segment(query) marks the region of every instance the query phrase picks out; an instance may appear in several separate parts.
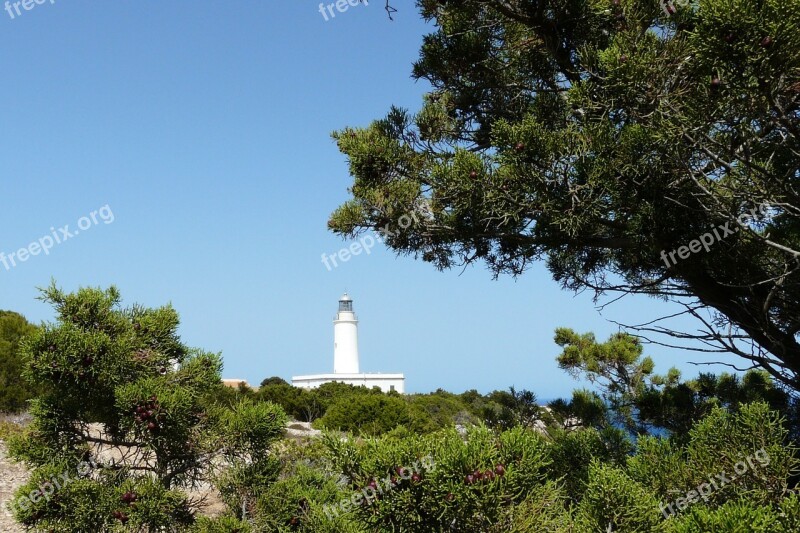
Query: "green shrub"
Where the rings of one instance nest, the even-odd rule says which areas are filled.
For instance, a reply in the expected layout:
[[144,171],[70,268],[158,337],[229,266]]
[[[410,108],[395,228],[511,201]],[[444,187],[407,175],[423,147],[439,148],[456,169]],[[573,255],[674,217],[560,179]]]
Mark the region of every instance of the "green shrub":
[[667,522],[667,532],[672,533],[706,533],[711,532],[776,533],[780,532],[793,533],[797,531],[796,529],[786,529],[781,525],[776,512],[768,506],[761,506],[749,501],[730,501],[714,510],[702,505],[693,506],[685,516]]
[[329,407],[325,415],[317,421],[317,425],[322,428],[346,431],[367,435],[379,435],[387,432],[401,425],[408,425],[411,419],[408,404],[403,398],[379,394],[362,394],[338,399]]
[[[691,513],[693,518],[685,524],[703,524],[703,520],[724,521],[730,516],[745,513],[761,516],[769,506],[776,508],[789,493],[791,476],[796,472],[798,461],[793,447],[785,445],[787,432],[778,413],[770,410],[766,403],[743,404],[733,412],[718,407],[691,428],[686,444],[680,446],[671,440],[658,438],[643,438],[639,440],[637,454],[628,460],[627,471],[631,477],[651,490],[656,496],[665,515]],[[716,509],[729,503],[737,504],[715,515]]]
[[258,531],[286,532],[299,530],[313,532],[328,526],[340,525],[347,520],[337,516],[329,517],[324,514],[325,505],[333,504],[343,498],[343,493],[333,476],[327,475],[319,468],[312,468],[301,464],[296,466],[292,474],[276,482],[261,494],[254,509],[254,516]]
[[568,500],[563,490],[555,482],[549,482],[534,489],[524,501],[510,508],[505,520],[500,522],[492,529],[492,533],[536,533],[540,532],[557,533],[571,533],[575,531],[572,516],[567,507]]
[[473,425],[478,422],[478,418],[471,414],[458,396],[444,391],[438,391],[431,394],[422,394],[406,396],[406,400],[409,404],[410,416],[409,429],[418,434],[429,433],[454,426],[455,424],[468,425]]
[[[188,527],[194,520],[198,502],[188,499],[185,491],[201,483],[212,481],[215,467],[231,464],[233,473],[246,469],[263,474],[271,445],[283,433],[286,417],[279,407],[269,403],[256,403],[244,396],[227,408],[210,402],[223,387],[220,380],[221,358],[183,346],[176,332],[179,322],[177,313],[170,307],[147,309],[141,307],[121,308],[118,290],[81,289],[75,294],[65,294],[53,286],[43,291],[43,299],[55,305],[58,322],[41,327],[23,345],[22,354],[27,363],[25,372],[40,393],[31,404],[32,423],[28,429],[8,442],[11,456],[34,467],[30,482],[16,492],[17,501],[52,478],[78,471],[77,477],[31,504],[16,507],[15,518],[31,529],[62,531],[153,531]],[[251,496],[244,487],[223,487]],[[96,464],[82,474],[87,461]]]
[[421,533],[445,531],[462,532],[487,531],[501,524],[507,524],[513,507],[527,500],[545,483],[548,462],[546,441],[538,433],[519,427],[497,435],[487,428],[474,428],[464,437],[453,429],[401,440],[383,437],[358,441],[344,440],[330,434],[325,440],[334,470],[348,480],[352,505],[346,503],[341,511],[352,513],[356,521],[371,531],[412,531]]
[[609,436],[613,436],[612,441],[616,443],[620,433],[612,429],[601,432],[593,428],[588,428],[569,431],[552,431],[552,443],[549,448],[549,456],[552,461],[548,467],[548,478],[562,482],[568,498],[575,502],[579,501],[586,487],[589,477],[589,466],[594,461],[607,462],[618,465],[623,464],[628,448],[619,449],[609,445]]
[[200,517],[191,529],[192,533],[252,533],[252,528],[248,522],[240,520],[233,516],[228,515],[216,518]]
[[576,511],[576,523],[581,531],[621,531],[633,533],[649,533],[657,531],[662,518],[655,495],[640,484],[629,477],[622,469],[594,461],[589,468],[588,484]]
[[9,311],[0,311],[0,412],[18,412],[27,408],[27,401],[33,397],[35,393],[34,387],[22,377],[24,365],[24,361],[20,351],[20,345],[25,338],[36,332],[37,328],[20,315]]

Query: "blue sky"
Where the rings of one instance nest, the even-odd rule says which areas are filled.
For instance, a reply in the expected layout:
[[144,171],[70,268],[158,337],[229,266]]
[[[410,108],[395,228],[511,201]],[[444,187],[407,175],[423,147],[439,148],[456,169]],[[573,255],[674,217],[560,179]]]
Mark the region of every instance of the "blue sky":
[[[241,377],[255,384],[267,377],[332,371],[332,320],[340,294],[347,288],[359,314],[362,371],[406,372],[408,391],[529,388],[545,399],[568,394],[578,383],[557,368],[553,330],[561,325],[605,337],[618,328],[606,319],[636,321],[671,311],[661,303],[643,298],[623,300],[599,314],[589,296],[561,291],[541,264],[518,279],[493,279],[483,267],[439,273],[429,265],[376,248],[328,272],[320,258],[349,244],[326,231],[328,214],[346,199],[350,182],[345,161],[328,134],[338,128],[364,125],[384,115],[392,104],[416,110],[427,85],[409,78],[426,27],[409,1],[398,0],[395,22],[389,22],[379,0],[355,7],[325,22],[314,0],[208,2],[204,0],[171,2],[50,0],[14,18],[0,10],[0,44],[5,82],[0,88],[4,137],[0,150],[4,179],[0,180],[0,251],[9,254],[68,224],[73,232],[80,218],[108,205],[114,223],[82,221],[87,230],[7,270],[0,263],[0,308],[16,310],[35,322],[52,319],[51,309],[36,300],[37,288],[55,278],[62,288],[117,285],[127,302],[155,306],[171,302],[182,316],[181,334],[186,344],[224,353],[226,377]],[[697,354],[652,347],[659,370],[674,364],[695,375]]]

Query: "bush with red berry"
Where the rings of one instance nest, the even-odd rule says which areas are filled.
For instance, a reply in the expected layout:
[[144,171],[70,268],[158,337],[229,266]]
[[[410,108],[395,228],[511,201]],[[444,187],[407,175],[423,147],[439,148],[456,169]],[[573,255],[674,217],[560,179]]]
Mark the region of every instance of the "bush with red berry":
[[[11,456],[28,464],[33,470],[31,481],[16,492],[13,509],[17,520],[32,529],[56,532],[91,531],[173,531],[191,528],[200,509],[200,498],[189,493],[200,484],[212,484],[220,479],[221,472],[245,467],[258,469],[268,459],[270,446],[283,434],[286,416],[277,405],[241,398],[232,405],[220,405],[214,399],[222,392],[220,356],[185,347],[177,335],[178,315],[170,306],[150,310],[139,306],[122,308],[119,291],[86,288],[68,295],[53,285],[43,291],[42,299],[55,307],[57,323],[46,324],[25,341],[21,351],[26,365],[26,377],[41,393],[32,403],[33,421],[26,432],[9,442]],[[214,522],[202,521],[206,527],[216,527]],[[230,516],[235,523],[243,516]]]

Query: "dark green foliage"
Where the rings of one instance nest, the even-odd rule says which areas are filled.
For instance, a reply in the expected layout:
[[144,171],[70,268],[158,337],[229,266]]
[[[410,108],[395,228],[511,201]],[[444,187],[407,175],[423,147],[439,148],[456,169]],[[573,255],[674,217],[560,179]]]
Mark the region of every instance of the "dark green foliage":
[[317,391],[295,387],[284,382],[280,383],[275,381],[267,382],[274,378],[264,382],[255,396],[259,399],[272,402],[281,406],[287,414],[297,420],[308,422],[312,422],[324,414],[327,407],[327,401],[322,399]]
[[418,434],[429,433],[456,425],[467,426],[477,423],[478,419],[470,413],[468,407],[461,400],[458,395],[439,390],[433,393],[412,395],[405,397],[409,404],[410,421],[408,423],[408,429]]
[[[328,228],[345,238],[387,226],[396,231],[384,241],[390,249],[446,269],[482,261],[496,274],[520,275],[535,261],[545,260],[555,280],[567,289],[646,294],[689,303],[703,331],[686,334],[765,367],[774,378],[797,389],[800,370],[800,272],[796,267],[800,238],[797,155],[800,150],[800,116],[797,99],[800,74],[800,4],[795,0],[704,0],[681,3],[673,16],[663,12],[667,0],[417,1],[429,26],[412,73],[431,87],[415,114],[395,107],[366,127],[341,129],[333,135],[352,175],[351,198],[332,213]],[[726,224],[740,231],[713,238],[711,246],[696,247],[700,237]],[[670,322],[651,324],[647,333],[670,327]]]
[[704,533],[716,531],[730,532],[765,533],[774,533],[779,532],[792,533],[798,530],[782,527],[778,512],[774,509],[747,501],[731,501],[718,508],[712,510],[701,505],[692,508],[687,515],[671,523],[668,530],[671,533]]
[[373,435],[382,434],[402,425],[407,425],[411,420],[408,403],[402,398],[380,394],[358,394],[353,396],[338,399],[329,407],[325,414],[318,422],[319,427],[344,431],[350,431],[358,434]]
[[593,462],[589,468],[588,482],[576,512],[576,522],[580,531],[622,531],[634,533],[648,533],[656,531],[662,517],[658,507],[658,502],[654,495],[643,486],[633,480],[622,470],[611,465]]
[[34,396],[34,390],[32,386],[21,378],[24,362],[20,353],[20,344],[25,337],[31,335],[36,331],[36,327],[28,322],[24,317],[16,313],[8,311],[0,311],[0,412],[17,412],[23,410],[27,407],[27,401]]
[[191,530],[194,533],[251,533],[252,529],[249,523],[238,519],[232,516],[224,516],[213,519],[202,517],[199,518]]
[[[32,425],[9,443],[10,455],[33,466],[32,480],[15,494],[15,518],[33,528],[59,532],[124,530],[155,531],[170,527],[179,530],[193,524],[198,501],[190,501],[185,491],[214,479],[214,468],[225,463],[231,476],[246,470],[249,481],[256,472],[262,485],[274,480],[274,461],[269,454],[270,445],[283,434],[286,418],[280,407],[264,402],[255,403],[239,390],[234,404],[223,406],[213,399],[226,393],[220,379],[221,357],[186,347],[177,336],[178,314],[170,307],[148,309],[136,306],[122,309],[118,290],[82,289],[69,295],[52,286],[43,291],[42,299],[54,305],[58,322],[41,327],[23,344],[24,374],[39,392],[31,407]],[[65,474],[75,479],[54,490],[50,498],[38,499],[32,507],[23,498],[45,481]],[[244,489],[239,502],[255,496]]]
[[[626,448],[615,450],[609,445],[609,434],[592,428],[583,430],[571,431],[559,431],[553,432],[549,455],[551,462],[548,468],[548,474],[550,478],[558,480],[563,484],[565,495],[573,501],[578,501],[586,489],[589,478],[589,467],[594,462],[599,462],[614,465],[624,464],[624,460],[630,448]],[[610,434],[616,437],[613,429]]]
[[266,378],[261,382],[260,387],[264,387],[272,385],[288,385],[289,383],[284,379],[277,376],[272,376],[274,377]]
[[578,423],[597,428],[622,427],[632,434],[644,435],[666,429],[674,439],[685,440],[691,428],[718,406],[736,412],[743,404],[757,401],[766,402],[769,408],[782,414],[786,419],[786,426],[790,431],[786,441],[800,430],[797,413],[798,401],[792,398],[787,391],[776,385],[767,372],[751,370],[741,376],[726,374],[716,375],[705,373],[692,380],[682,381],[679,370],[672,368],[664,375],[654,374],[655,365],[651,358],[642,356],[644,347],[636,337],[622,333],[614,334],[604,343],[597,342],[592,333],[579,335],[568,329],[558,328],[555,341],[564,349],[557,359],[560,367],[576,377],[583,377],[600,389],[599,393],[586,390],[574,391],[571,401],[558,400],[550,404],[554,421],[564,426],[570,426]]
[[505,522],[510,508],[529,499],[535,500],[544,496],[539,491],[545,484],[548,461],[544,439],[536,433],[520,428],[497,435],[485,428],[474,428],[464,439],[458,432],[450,430],[421,437],[412,437],[399,441],[392,439],[367,440],[362,443],[341,440],[333,435],[326,440],[334,466],[350,483],[351,495],[356,496],[374,482],[378,488],[374,498],[355,498],[353,505],[348,506],[360,522],[375,531],[455,532],[495,531],[498,524]]

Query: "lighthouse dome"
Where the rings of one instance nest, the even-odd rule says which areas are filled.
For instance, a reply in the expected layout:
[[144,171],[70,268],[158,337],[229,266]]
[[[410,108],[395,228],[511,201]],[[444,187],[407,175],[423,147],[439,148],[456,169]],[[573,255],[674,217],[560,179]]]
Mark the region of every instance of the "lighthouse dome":
[[346,292],[339,300],[339,312],[353,312],[353,301]]

